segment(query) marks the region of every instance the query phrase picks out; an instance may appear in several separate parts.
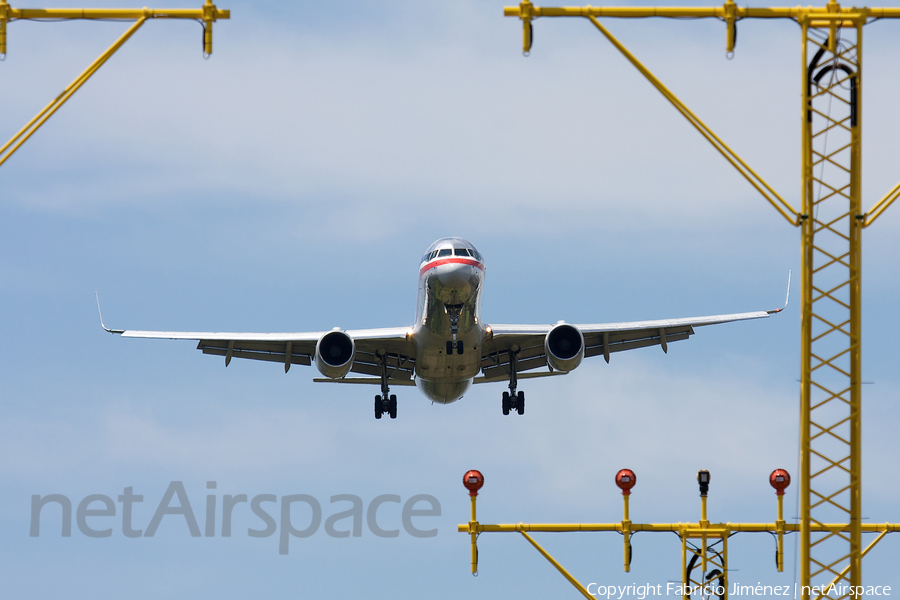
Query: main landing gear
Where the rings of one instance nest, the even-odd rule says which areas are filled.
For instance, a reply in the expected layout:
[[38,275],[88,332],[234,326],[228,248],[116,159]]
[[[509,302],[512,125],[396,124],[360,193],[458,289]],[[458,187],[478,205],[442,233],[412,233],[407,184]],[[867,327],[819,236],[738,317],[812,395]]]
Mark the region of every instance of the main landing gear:
[[381,395],[375,395],[375,419],[381,419],[383,414],[389,414],[391,419],[395,419],[397,415],[397,396],[392,394],[383,396]]
[[508,392],[503,392],[502,399],[502,410],[504,415],[509,415],[510,411],[514,411],[521,415],[525,413],[525,399],[524,392],[520,391],[516,392],[517,384],[517,370],[516,357],[519,350],[517,346],[513,346],[509,352],[509,367],[510,375]]
[[397,418],[397,400],[396,395],[390,394],[388,383],[389,377],[387,372],[386,357],[384,350],[380,350],[376,353],[381,361],[382,372],[381,375],[381,387],[382,395],[375,395],[374,412],[376,419],[381,419],[383,414],[389,414],[391,419]]
[[524,414],[525,406],[525,401],[524,392],[520,391],[511,396],[510,392],[503,392],[502,399],[502,407],[504,415],[508,415],[510,411],[514,411],[521,415]]

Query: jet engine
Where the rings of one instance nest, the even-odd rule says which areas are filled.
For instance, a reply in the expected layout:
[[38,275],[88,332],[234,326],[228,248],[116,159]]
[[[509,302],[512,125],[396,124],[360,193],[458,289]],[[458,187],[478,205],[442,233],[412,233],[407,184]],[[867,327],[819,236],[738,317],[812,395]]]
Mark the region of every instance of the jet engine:
[[336,329],[323,335],[317,342],[315,356],[316,367],[322,375],[331,378],[342,378],[348,374],[352,366],[355,353],[355,342],[347,333]]
[[545,353],[549,366],[558,371],[568,372],[578,367],[584,356],[584,341],[583,336],[579,329],[569,324],[561,323],[553,327],[547,334],[545,338]]

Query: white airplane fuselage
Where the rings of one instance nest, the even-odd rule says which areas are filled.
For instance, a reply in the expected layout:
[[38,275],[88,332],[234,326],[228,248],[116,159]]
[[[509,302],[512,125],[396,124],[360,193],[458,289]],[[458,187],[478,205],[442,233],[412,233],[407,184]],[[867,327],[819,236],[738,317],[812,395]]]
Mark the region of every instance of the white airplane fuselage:
[[487,332],[481,318],[481,303],[485,272],[483,259],[471,243],[459,238],[445,238],[434,243],[426,253],[420,266],[416,321],[413,331],[416,346],[415,381],[418,388],[433,401],[446,404],[457,400],[463,396],[480,370],[482,346]]

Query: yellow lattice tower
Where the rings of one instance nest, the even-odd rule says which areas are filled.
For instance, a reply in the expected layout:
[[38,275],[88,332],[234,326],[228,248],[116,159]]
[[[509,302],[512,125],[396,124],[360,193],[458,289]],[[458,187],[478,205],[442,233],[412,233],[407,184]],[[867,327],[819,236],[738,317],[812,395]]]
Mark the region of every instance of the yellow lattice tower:
[[[862,22],[856,21],[853,27],[821,31],[802,23],[807,83],[804,95],[807,109],[804,125],[804,190],[802,222],[804,266],[801,401],[801,475],[805,488],[801,494],[801,581],[815,583],[836,577],[852,586],[861,585],[861,469],[860,454],[861,380],[860,276],[861,231],[865,224],[860,195],[860,114]],[[810,533],[809,524],[843,520],[851,524],[849,532]]]

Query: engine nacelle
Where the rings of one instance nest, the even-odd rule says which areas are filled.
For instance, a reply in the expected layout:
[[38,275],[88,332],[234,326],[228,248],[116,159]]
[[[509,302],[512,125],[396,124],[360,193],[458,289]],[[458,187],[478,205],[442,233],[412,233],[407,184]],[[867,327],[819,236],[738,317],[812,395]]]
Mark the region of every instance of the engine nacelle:
[[579,329],[569,324],[561,323],[553,327],[545,337],[545,353],[549,366],[558,371],[569,372],[579,366],[584,356],[584,338]]
[[315,356],[316,366],[322,375],[331,378],[342,378],[348,374],[352,366],[355,353],[355,342],[347,333],[336,329],[323,335],[317,342]]

